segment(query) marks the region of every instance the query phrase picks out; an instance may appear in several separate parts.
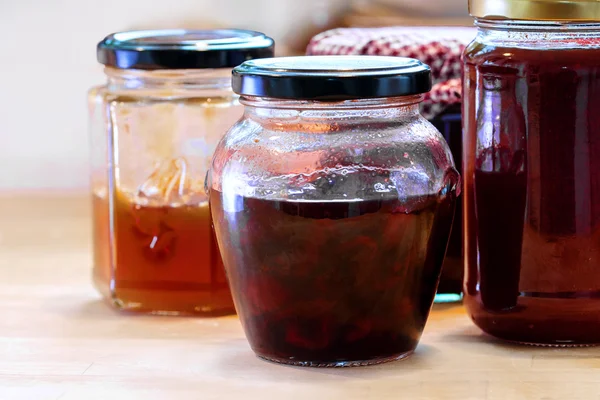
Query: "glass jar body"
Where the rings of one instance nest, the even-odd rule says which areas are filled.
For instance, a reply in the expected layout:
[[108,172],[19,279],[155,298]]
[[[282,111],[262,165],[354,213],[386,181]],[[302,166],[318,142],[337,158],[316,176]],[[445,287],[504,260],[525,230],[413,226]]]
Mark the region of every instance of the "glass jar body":
[[281,363],[309,366],[339,366],[372,364],[408,356],[417,345],[434,297],[452,222],[458,177],[447,145],[437,130],[418,113],[418,96],[410,98],[347,101],[328,103],[245,98],[246,114],[228,133],[216,150],[209,179],[211,208],[217,236],[239,315],[252,348],[259,356]]
[[92,181],[94,245],[94,282],[99,291],[117,307],[128,311],[181,314],[225,314],[235,312],[211,223],[207,195],[204,190],[204,181],[214,149],[225,132],[244,112],[229,84],[230,70],[134,71],[107,68],[108,84],[89,91],[92,151]]
[[[440,281],[435,299],[435,303],[445,303],[458,302],[462,300],[463,285],[464,277],[464,261],[462,240],[463,234],[463,209],[462,202],[458,202],[456,206],[454,220],[445,259],[444,260]],[[442,134],[448,144],[453,156],[457,168],[462,167],[462,128],[461,105],[455,105],[450,107],[442,113],[430,121]]]
[[479,19],[479,34],[465,52],[463,116],[464,120],[463,161],[464,184],[465,304],[474,322],[486,332],[502,339],[526,343],[568,346],[600,343],[600,236],[600,115],[597,111],[600,106],[600,24],[580,24],[553,22],[488,21]]

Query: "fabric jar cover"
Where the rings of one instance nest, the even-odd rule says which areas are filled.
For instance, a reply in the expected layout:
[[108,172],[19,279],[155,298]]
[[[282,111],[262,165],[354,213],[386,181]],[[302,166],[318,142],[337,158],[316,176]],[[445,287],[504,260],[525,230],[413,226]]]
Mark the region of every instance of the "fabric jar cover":
[[383,28],[338,28],[321,33],[312,38],[307,48],[307,55],[367,55],[394,56],[415,58],[431,66],[433,85],[432,90],[426,95],[420,110],[426,119],[433,119],[450,106],[461,103],[461,92],[462,88],[461,77],[461,56],[464,49],[476,35],[475,28],[451,27],[387,27]]

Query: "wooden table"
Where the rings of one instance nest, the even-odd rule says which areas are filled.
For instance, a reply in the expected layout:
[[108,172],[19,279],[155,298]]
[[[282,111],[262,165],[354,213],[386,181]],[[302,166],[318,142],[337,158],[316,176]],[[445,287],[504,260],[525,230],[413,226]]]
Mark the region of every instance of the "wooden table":
[[67,197],[0,198],[0,377],[0,400],[25,399],[37,400],[138,399],[358,399],[542,399],[600,399],[600,348],[554,349],[514,346],[495,341],[481,334],[470,322],[460,305],[435,307],[417,351],[411,359],[372,367],[337,369],[319,369],[288,367],[265,362],[253,356],[236,317],[213,319],[119,315],[103,303],[90,284],[91,259],[89,237],[90,225],[87,199],[82,196]]

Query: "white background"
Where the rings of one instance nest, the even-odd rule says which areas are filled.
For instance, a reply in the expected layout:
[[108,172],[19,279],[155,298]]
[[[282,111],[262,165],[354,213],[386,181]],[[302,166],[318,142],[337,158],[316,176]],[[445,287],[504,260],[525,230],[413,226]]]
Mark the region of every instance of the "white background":
[[88,146],[86,92],[89,87],[103,82],[102,68],[96,63],[95,52],[96,43],[109,33],[121,30],[151,28],[184,27],[191,28],[214,27],[233,27],[257,29],[271,35],[282,45],[294,39],[294,33],[302,30],[308,24],[321,23],[324,13],[314,12],[320,8],[338,11],[349,4],[343,0],[101,0],[0,0],[0,191],[15,191],[49,189],[66,190],[85,190],[88,185]]

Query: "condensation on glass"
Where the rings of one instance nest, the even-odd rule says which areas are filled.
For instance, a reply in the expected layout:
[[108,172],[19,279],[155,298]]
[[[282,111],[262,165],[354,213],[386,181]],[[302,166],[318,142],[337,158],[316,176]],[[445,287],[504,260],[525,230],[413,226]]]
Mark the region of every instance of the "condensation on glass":
[[92,150],[93,241],[93,276],[96,287],[115,307],[130,311],[175,314],[182,313],[215,315],[235,312],[212,226],[204,181],[214,149],[225,132],[244,113],[237,97],[231,90],[231,68],[247,59],[272,56],[273,40],[255,32],[223,30],[219,31],[157,31],[123,32],[108,36],[98,46],[98,59],[105,67],[107,83],[89,91]]
[[464,92],[464,204],[466,276],[465,287],[465,304],[472,319],[485,332],[503,339],[525,343],[561,346],[600,344],[600,112],[600,22],[600,3],[575,1],[472,0],[471,9],[479,28],[478,36],[465,51]]
[[261,357],[282,363],[306,366],[353,366],[379,363],[409,356],[418,344],[434,298],[451,227],[459,181],[449,148],[440,133],[420,115],[418,104],[431,85],[429,68],[416,60],[393,57],[314,56],[293,58],[254,60],[234,69],[234,87],[246,109],[244,116],[218,145],[209,176],[211,209],[217,235],[238,312],[252,349]]

